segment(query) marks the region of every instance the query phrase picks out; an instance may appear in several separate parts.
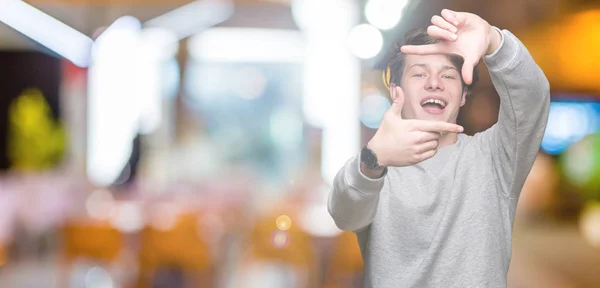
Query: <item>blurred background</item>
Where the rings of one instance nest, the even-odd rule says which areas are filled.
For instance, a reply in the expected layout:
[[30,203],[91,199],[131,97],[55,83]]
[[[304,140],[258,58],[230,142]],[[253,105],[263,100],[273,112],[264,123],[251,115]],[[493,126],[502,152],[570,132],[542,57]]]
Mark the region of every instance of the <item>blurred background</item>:
[[[335,173],[373,136],[390,102],[380,74],[387,55],[408,29],[427,26],[431,17],[445,8],[476,13],[494,25],[511,31],[524,42],[551,82],[552,94],[550,117],[540,152],[522,193],[515,222],[509,287],[600,287],[600,82],[597,76],[600,63],[600,0],[512,0],[488,2],[473,0],[73,0],[0,0],[0,287],[361,287],[362,260],[355,235],[337,230],[326,209],[327,198]],[[497,119],[499,99],[483,66],[480,82],[460,114],[460,122],[470,135],[490,127]]]

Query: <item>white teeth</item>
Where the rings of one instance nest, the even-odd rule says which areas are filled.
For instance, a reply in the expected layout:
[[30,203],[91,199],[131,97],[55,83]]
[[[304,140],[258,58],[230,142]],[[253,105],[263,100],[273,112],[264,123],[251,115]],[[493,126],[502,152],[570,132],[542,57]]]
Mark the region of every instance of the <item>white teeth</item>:
[[424,101],[421,105],[424,105],[430,103],[434,104],[438,104],[438,105],[442,106],[443,109],[446,105],[443,101],[435,99],[428,99]]

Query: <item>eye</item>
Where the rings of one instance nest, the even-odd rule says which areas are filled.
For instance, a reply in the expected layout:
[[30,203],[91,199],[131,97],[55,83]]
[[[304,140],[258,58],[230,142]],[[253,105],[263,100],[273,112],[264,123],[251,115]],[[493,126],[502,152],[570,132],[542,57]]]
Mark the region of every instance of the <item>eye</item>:
[[420,77],[418,78],[423,77],[426,76],[422,73],[417,73],[419,74],[414,74],[413,77]]
[[457,79],[453,76],[449,75],[442,75],[442,78],[447,79]]

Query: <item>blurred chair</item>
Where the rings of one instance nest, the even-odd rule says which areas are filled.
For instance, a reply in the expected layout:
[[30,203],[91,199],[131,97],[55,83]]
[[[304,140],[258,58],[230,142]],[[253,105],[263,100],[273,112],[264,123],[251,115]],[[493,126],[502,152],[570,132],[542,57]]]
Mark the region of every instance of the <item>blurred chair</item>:
[[63,251],[65,259],[70,262],[78,258],[87,258],[103,262],[109,262],[115,260],[123,248],[124,239],[120,231],[113,227],[107,222],[99,222],[77,223],[72,222],[67,224],[62,228],[63,240]]
[[87,221],[83,222],[69,221],[61,228],[62,240],[62,251],[61,258],[62,262],[61,275],[62,287],[66,287],[74,262],[78,260],[84,260],[98,263],[107,267],[114,263],[118,258],[124,248],[124,238],[120,231],[115,228],[108,222]]
[[[319,280],[319,271],[316,252],[311,236],[294,224],[295,215],[294,210],[278,209],[265,216],[261,217],[251,229],[244,257],[241,264],[240,281],[236,287],[317,287]],[[277,226],[277,218],[282,215],[288,215],[292,219],[292,223],[287,230],[280,230]]]
[[[215,287],[215,269],[208,245],[202,240],[197,221],[198,215],[194,213],[179,214],[171,228],[161,230],[151,226],[146,226],[141,233],[139,258],[140,269],[138,287],[181,287]],[[171,280],[164,280],[170,277]]]

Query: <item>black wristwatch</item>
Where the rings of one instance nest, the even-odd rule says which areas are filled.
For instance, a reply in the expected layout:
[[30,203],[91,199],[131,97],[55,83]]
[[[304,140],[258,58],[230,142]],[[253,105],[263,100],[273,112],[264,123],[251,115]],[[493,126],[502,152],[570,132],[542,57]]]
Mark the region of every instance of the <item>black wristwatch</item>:
[[384,167],[379,165],[378,160],[376,153],[372,150],[366,146],[361,150],[360,157],[360,161],[368,168],[377,170],[384,169]]

